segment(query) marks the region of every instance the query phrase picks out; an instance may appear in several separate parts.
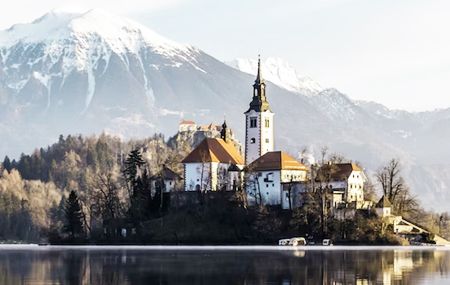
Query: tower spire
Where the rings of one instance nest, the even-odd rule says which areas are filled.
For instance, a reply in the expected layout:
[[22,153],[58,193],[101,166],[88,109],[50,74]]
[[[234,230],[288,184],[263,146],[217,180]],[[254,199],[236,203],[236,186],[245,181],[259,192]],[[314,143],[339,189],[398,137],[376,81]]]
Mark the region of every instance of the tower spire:
[[255,81],[253,85],[253,97],[251,102],[250,103],[250,107],[248,111],[253,110],[259,112],[270,111],[269,103],[268,102],[266,97],[265,88],[265,83],[263,77],[262,79],[261,64],[261,59],[259,54],[258,57],[258,64],[257,73]]
[[257,76],[255,82],[256,83],[260,83],[262,82],[261,67],[260,55],[258,53],[258,63]]
[[261,58],[258,54],[258,61],[256,78],[253,87],[253,94],[252,99],[249,105],[249,109],[244,113],[246,117],[246,128],[245,159],[245,163],[248,164],[254,161],[266,153],[274,150],[274,130],[273,117],[274,115],[270,108],[269,103],[267,100],[264,80],[262,76]]
[[228,142],[230,138],[229,130],[226,122],[226,119],[224,119],[224,121],[222,125],[222,128],[220,134],[222,139],[226,142]]

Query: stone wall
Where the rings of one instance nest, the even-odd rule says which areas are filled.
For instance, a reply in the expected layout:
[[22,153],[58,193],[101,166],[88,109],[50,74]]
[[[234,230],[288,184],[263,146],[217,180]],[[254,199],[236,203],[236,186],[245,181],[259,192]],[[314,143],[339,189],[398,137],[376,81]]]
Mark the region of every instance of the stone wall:
[[175,191],[170,193],[170,204],[169,209],[175,209],[183,207],[192,205],[196,205],[206,203],[211,200],[218,199],[232,199],[234,195],[234,191],[209,191],[202,194],[202,193],[195,191]]

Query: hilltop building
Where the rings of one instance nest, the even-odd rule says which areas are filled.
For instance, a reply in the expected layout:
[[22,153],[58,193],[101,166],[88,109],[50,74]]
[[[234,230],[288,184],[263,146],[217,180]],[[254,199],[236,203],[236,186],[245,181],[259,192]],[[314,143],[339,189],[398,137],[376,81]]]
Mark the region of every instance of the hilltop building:
[[232,130],[227,126],[226,121],[221,125],[211,123],[206,125],[197,125],[194,121],[190,120],[183,120],[180,121],[177,135],[172,139],[171,143],[177,143],[183,142],[195,147],[199,145],[205,138],[221,138],[224,129],[227,133],[227,137],[230,142],[233,143],[235,148],[240,152],[242,148],[240,143],[235,136]]
[[188,132],[193,132],[197,130],[197,126],[195,122],[190,120],[183,120],[179,123],[179,127],[178,131],[179,133]]

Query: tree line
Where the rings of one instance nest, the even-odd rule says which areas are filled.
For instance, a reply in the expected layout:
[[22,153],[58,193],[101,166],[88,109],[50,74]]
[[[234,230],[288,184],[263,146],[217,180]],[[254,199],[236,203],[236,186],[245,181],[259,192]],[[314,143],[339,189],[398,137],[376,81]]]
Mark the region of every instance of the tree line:
[[[335,220],[324,205],[329,198],[327,192],[311,185],[302,206],[285,211],[271,207],[248,207],[243,188],[231,193],[200,193],[197,199],[198,203],[169,210],[170,198],[164,191],[164,184],[159,177],[163,164],[181,174],[183,169],[180,162],[193,147],[189,142],[173,139],[165,140],[163,135],[155,135],[147,139],[123,141],[115,137],[103,134],[99,136],[60,136],[58,142],[48,147],[37,150],[30,155],[22,155],[18,160],[4,159],[1,165],[0,188],[0,240],[41,241],[83,243],[88,242],[107,243],[272,243],[282,237],[299,235],[330,238],[343,241],[357,241],[369,243],[396,243],[395,238],[382,230],[382,221],[371,212],[357,214],[353,220]],[[412,195],[401,175],[401,163],[395,159],[381,167],[375,176],[375,183],[366,183],[365,196],[376,201],[376,188],[390,200],[394,212],[418,222],[434,232],[449,237],[449,215],[426,212],[421,208],[417,198]],[[331,162],[337,163],[345,161],[344,157],[323,151],[321,160],[316,167]],[[316,180],[308,178],[311,184]]]

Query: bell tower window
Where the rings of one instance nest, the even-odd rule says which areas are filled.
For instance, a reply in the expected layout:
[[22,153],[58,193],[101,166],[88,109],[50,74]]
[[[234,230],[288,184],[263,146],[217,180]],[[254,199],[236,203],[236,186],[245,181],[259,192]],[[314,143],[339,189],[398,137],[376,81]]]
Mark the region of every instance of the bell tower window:
[[270,120],[269,119],[265,119],[265,127],[268,128],[270,127]]
[[250,128],[256,128],[257,126],[257,118],[255,117],[251,117],[250,120]]

